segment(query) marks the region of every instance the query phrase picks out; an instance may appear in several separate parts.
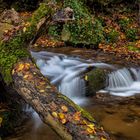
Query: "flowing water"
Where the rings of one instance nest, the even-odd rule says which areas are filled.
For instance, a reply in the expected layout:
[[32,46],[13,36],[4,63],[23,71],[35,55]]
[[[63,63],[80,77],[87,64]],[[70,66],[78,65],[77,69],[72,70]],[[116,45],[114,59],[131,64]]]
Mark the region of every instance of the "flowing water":
[[104,91],[108,92],[113,95],[117,96],[121,96],[125,97],[134,95],[135,94],[139,94],[140,92],[140,67],[139,69],[137,68],[132,68],[126,69],[128,68],[122,68],[124,69],[120,69],[116,71],[112,72],[108,75],[107,83],[108,85],[105,89],[100,92]]
[[85,84],[85,80],[82,78],[84,74],[85,73],[90,70],[94,70],[95,68],[110,69],[115,69],[111,65],[103,63],[96,63],[91,60],[87,60],[81,59],[78,57],[73,57],[60,54],[53,53],[47,52],[41,51],[43,52],[31,52],[32,56],[36,59],[36,63],[40,70],[43,75],[49,77],[51,81],[51,83],[57,86],[59,91],[67,96],[77,103],[82,105],[86,103],[85,92],[86,85]]
[[[52,84],[56,85],[58,88],[58,90],[70,98],[75,102],[79,104],[89,111],[101,125],[103,125],[106,130],[111,133],[113,140],[139,140],[140,136],[139,132],[140,128],[140,102],[137,102],[136,105],[134,103],[124,104],[117,104],[110,105],[107,103],[102,105],[102,102],[98,103],[94,100],[90,100],[85,97],[85,93],[86,85],[85,81],[83,77],[85,73],[96,68],[109,69],[109,73],[106,78],[106,87],[98,92],[102,92],[102,94],[109,94],[117,96],[121,96],[122,98],[140,93],[140,68],[127,68],[117,69],[112,66],[108,64],[102,63],[97,63],[92,60],[85,60],[78,57],[72,56],[68,56],[61,54],[46,52],[31,52],[32,56],[35,58],[37,66],[38,66],[42,74],[50,79]],[[59,140],[59,137],[44,124],[43,123],[35,112],[32,113],[32,118],[27,124],[28,129],[20,136],[15,138],[14,137],[7,140],[49,140],[47,139],[55,140]],[[31,112],[30,108],[25,110]]]
[[123,97],[131,96],[135,94],[140,93],[140,68],[126,68],[115,70],[113,69],[116,69],[112,66],[104,63],[96,63],[91,60],[84,60],[77,57],[72,57],[60,54],[45,52],[41,51],[43,52],[31,52],[32,56],[36,59],[37,66],[39,67],[42,74],[50,78],[52,84],[54,84],[58,87],[59,91],[78,103],[80,102],[85,95],[85,87],[86,87],[84,79],[82,78],[84,74],[85,73],[89,70],[94,70],[94,68],[111,69],[112,69],[112,72],[108,74],[107,78],[106,79],[106,85],[107,85],[105,89],[100,91],[101,92],[106,92],[116,96],[125,96]]

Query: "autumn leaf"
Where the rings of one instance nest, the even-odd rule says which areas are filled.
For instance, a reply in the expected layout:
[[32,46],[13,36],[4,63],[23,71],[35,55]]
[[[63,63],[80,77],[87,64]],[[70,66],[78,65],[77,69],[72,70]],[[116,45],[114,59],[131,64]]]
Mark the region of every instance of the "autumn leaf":
[[68,112],[68,108],[64,105],[62,107],[61,105],[61,109],[64,111],[62,112]]
[[86,130],[88,133],[89,134],[96,132],[92,129],[88,127]]
[[77,112],[73,115],[74,117],[75,122],[76,121],[80,121],[81,112]]
[[19,64],[18,69],[17,67],[17,71],[19,71],[23,70],[24,66],[24,64]]
[[46,91],[42,89],[43,90],[38,91],[42,93]]
[[58,114],[56,112],[52,112],[52,116],[56,118],[58,118]]
[[15,72],[15,71],[13,68],[12,72],[12,76]]
[[4,118],[0,117],[0,126],[1,126],[3,119]]
[[86,75],[84,79],[86,80],[84,81],[88,81],[88,76]]
[[65,114],[61,113],[59,113],[59,117],[60,119],[64,119],[65,118]]
[[94,129],[94,124],[90,124],[86,126],[90,127],[89,128],[94,130],[95,128]]
[[102,137],[101,136],[101,140],[108,140],[106,138]]
[[28,70],[30,68],[30,64],[29,63],[25,63],[24,65],[24,69]]
[[62,124],[64,124],[68,121],[66,119],[61,119]]
[[23,32],[26,32],[27,28],[25,26],[23,29]]

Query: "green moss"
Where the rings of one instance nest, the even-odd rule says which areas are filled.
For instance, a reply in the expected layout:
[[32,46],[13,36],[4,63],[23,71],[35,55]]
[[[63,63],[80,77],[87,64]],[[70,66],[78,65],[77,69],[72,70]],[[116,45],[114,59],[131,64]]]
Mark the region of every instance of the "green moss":
[[61,34],[61,30],[62,30],[60,25],[59,24],[57,25],[53,25],[49,27],[48,31],[48,35],[53,36],[54,38],[61,39],[59,38]]
[[87,82],[86,87],[87,85],[86,90],[87,88],[86,95],[88,96],[92,96],[99,90],[103,88],[104,88],[105,84],[106,76],[106,72],[104,70],[98,69],[96,69],[88,73],[87,74]]
[[127,29],[126,32],[125,30],[126,36],[129,40],[134,41],[138,39],[138,30],[135,28],[129,28],[131,29]]
[[[73,9],[74,13],[75,20],[70,22],[65,23],[62,28],[62,25],[55,25],[55,28],[51,28],[51,35],[52,37],[56,37],[66,42],[68,42],[74,45],[80,44],[87,45],[95,45],[95,46],[99,43],[104,39],[103,32],[103,30],[102,23],[91,15],[91,13],[89,12],[84,0],[83,1],[77,0],[64,0],[63,7],[64,8],[69,7]],[[58,34],[59,36],[59,37],[57,36]],[[54,30],[55,29],[57,30]]]
[[17,32],[16,36],[11,39],[7,42],[0,42],[0,67],[2,75],[6,83],[8,83],[12,81],[11,75],[11,71],[13,66],[19,59],[24,58],[30,56],[27,50],[27,46],[28,46],[27,42],[30,42],[33,38],[37,30],[36,25],[37,27],[37,24],[40,20],[42,18],[51,12],[50,9],[52,8],[49,8],[45,5],[47,4],[41,4],[37,11],[35,11],[35,12],[30,20],[30,26],[26,28],[26,30],[25,32],[23,31],[22,30]]
[[132,27],[130,26],[134,24],[132,23],[133,21],[134,20],[127,18],[123,18],[125,19],[120,19],[118,22],[121,27],[127,38],[128,39],[131,41],[134,41],[138,39],[138,29],[136,27]]
[[67,97],[61,94],[58,94],[60,95],[58,96],[66,101],[72,106],[78,110],[76,111],[80,111],[82,113],[83,117],[84,117],[90,121],[93,122],[95,122],[95,119],[89,114],[91,113],[89,113],[85,110],[80,107],[80,106],[76,104],[71,100]]
[[139,52],[140,52],[140,49],[135,47],[135,45],[131,44],[130,44],[126,46],[130,51]]
[[99,20],[92,21],[94,22],[90,21],[93,19],[81,19],[83,20],[78,20],[74,23],[69,23],[64,25],[63,30],[63,31],[68,32],[70,32],[70,36],[68,41],[73,43],[74,44],[83,44],[88,45],[92,44],[95,45],[102,41],[104,37],[103,34],[102,26],[101,25],[98,21]]
[[90,13],[89,13],[88,9],[83,1],[76,0],[74,1],[69,0],[65,0],[64,7],[71,7],[74,11],[75,21],[70,23],[65,24],[63,28],[65,30],[68,32],[70,32],[70,37],[69,41],[75,44],[83,44],[88,45],[92,44],[95,45],[99,43],[103,38],[103,28],[101,22],[95,18],[94,19]]
[[11,77],[11,73],[12,67],[17,61],[17,60],[26,56],[28,56],[28,54],[25,48],[21,47],[23,45],[22,38],[19,38],[17,37],[15,38],[9,42],[7,43],[2,43],[1,41],[0,46],[0,62],[1,70],[3,77],[5,81],[6,82],[8,83],[12,81]]
[[125,30],[131,22],[132,21],[128,18],[123,18],[125,19],[120,19],[118,22],[120,26],[122,29],[123,30]]
[[106,34],[107,38],[106,36],[108,42],[112,42],[113,43],[117,41],[119,36],[119,32],[115,31],[117,30],[112,29],[109,33]]
[[64,7],[69,7],[73,9],[74,11],[75,18],[78,20],[79,19],[84,18],[88,19],[86,18],[91,18],[91,15],[88,10],[84,2],[84,0],[64,0],[64,3],[63,7],[66,8]]

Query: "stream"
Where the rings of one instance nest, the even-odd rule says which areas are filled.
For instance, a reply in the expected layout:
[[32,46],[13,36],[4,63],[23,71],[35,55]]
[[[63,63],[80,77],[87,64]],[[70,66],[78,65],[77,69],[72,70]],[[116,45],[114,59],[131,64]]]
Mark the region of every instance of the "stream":
[[[31,52],[31,53],[35,60],[38,67],[43,75],[48,77],[50,79],[51,83],[55,85],[58,89],[61,92],[70,98],[75,102],[90,112],[94,117],[111,135],[112,139],[117,140],[140,140],[140,135],[139,131],[140,129],[140,104],[139,100],[140,96],[139,97],[140,91],[140,68],[136,67],[128,67],[130,68],[122,67],[118,67],[115,65],[105,63],[97,62],[91,59],[84,59],[76,56],[66,55],[58,53],[46,52],[45,50],[40,52]],[[46,125],[41,121],[36,112],[29,107],[25,109],[25,111],[31,113],[32,117],[28,120],[24,126],[23,125],[24,131],[19,135],[13,136],[9,138],[6,138],[6,140],[47,140],[49,139],[54,140],[59,140],[60,138]],[[86,81],[84,78],[85,74],[90,71],[94,71],[96,68],[101,69],[105,69],[108,71],[105,82],[104,88],[97,91],[97,95],[93,97],[85,97],[86,89]]]

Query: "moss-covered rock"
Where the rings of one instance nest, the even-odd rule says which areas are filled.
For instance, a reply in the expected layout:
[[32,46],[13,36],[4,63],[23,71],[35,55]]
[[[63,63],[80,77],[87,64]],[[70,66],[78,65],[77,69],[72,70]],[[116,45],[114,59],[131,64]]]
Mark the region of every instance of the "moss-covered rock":
[[[75,20],[74,20],[70,22],[65,23],[62,27],[58,27],[58,25],[56,25],[57,27],[57,29],[62,29],[61,34],[61,36],[59,36],[60,39],[66,42],[69,42],[76,45],[78,44],[91,45],[95,46],[99,43],[104,39],[103,32],[103,28],[101,23],[99,20],[92,16],[85,4],[84,1],[76,0],[64,0],[63,7],[63,8],[70,7],[72,10],[73,8],[74,14]],[[51,33],[52,36],[56,37],[56,33],[58,35],[60,34],[60,30],[57,30],[53,33],[52,31]],[[62,26],[62,24],[60,25]],[[50,28],[52,28],[51,26]]]
[[91,96],[95,95],[97,91],[105,87],[106,77],[107,71],[103,70],[97,68],[97,69],[94,70],[89,72],[89,73],[86,74],[86,86],[87,84],[86,88],[87,90],[86,89],[86,94],[87,96]]

